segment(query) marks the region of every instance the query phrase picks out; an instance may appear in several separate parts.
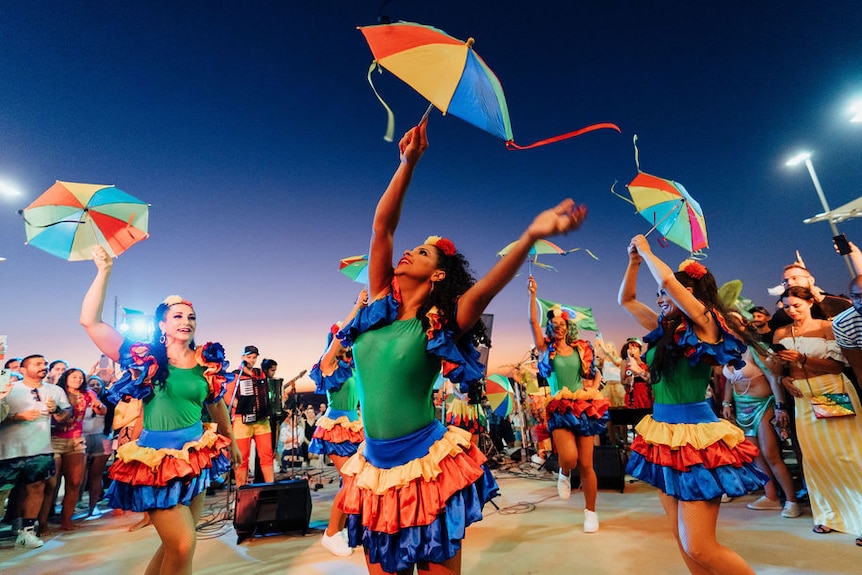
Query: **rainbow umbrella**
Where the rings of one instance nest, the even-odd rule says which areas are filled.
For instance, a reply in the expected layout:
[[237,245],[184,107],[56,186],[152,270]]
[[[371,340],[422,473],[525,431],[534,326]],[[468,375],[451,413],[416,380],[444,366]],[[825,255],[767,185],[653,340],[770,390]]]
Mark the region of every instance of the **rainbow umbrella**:
[[352,256],[340,260],[339,271],[354,281],[363,284],[368,284],[368,254]]
[[485,387],[485,392],[490,406],[493,412],[502,417],[506,417],[512,412],[513,406],[513,400],[512,396],[513,392],[511,385],[508,379],[501,375],[497,374],[493,374],[486,378]]
[[148,237],[148,204],[113,186],[56,181],[52,186],[27,207],[19,211],[24,220],[27,243],[58,257],[72,261],[91,260],[94,246],[100,245],[113,257],[118,256],[135,243]]
[[384,68],[410,86],[430,102],[428,113],[434,106],[445,115],[450,114],[504,140],[508,149],[526,149],[569,138],[594,130],[608,128],[620,131],[616,125],[609,123],[596,124],[526,146],[519,146],[514,141],[506,100],[499,80],[485,62],[473,49],[474,40],[461,41],[434,27],[411,22],[390,23],[358,27],[369,45],[375,59],[368,71],[369,82],[388,113],[386,141],[392,141],[394,132],[394,115],[374,88],[370,75],[379,67]]
[[[566,255],[580,250],[583,248],[564,249],[554,243],[544,239],[539,239],[531,247],[528,253],[527,260],[529,269],[531,274],[532,265],[553,271],[557,270],[552,266],[538,261],[538,256],[551,254],[562,255]],[[497,252],[497,256],[501,257],[509,253],[518,242],[518,239]],[[590,250],[584,249],[585,252],[595,259],[599,259]]]

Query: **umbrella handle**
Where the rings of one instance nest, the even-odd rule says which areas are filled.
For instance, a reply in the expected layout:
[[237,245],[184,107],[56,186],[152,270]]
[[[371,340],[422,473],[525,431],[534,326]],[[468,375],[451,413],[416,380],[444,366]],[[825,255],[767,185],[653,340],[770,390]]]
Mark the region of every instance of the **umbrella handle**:
[[669,211],[662,219],[655,223],[653,227],[643,236],[646,237],[661,224],[665,220],[672,215],[678,214],[681,210],[685,202],[684,198],[679,200],[679,205],[676,210]]
[[430,113],[434,107],[433,103],[430,103],[428,107],[421,118],[418,124],[420,124],[428,119]]

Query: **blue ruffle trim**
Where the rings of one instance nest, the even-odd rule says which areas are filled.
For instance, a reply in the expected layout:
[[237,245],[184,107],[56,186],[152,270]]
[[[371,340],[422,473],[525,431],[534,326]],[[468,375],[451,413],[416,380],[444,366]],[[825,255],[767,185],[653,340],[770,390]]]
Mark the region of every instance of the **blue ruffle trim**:
[[557,412],[553,413],[548,417],[547,425],[549,433],[559,429],[564,429],[570,431],[574,434],[580,436],[594,436],[602,434],[606,429],[606,424],[609,419],[609,411],[606,411],[604,415],[599,419],[591,418],[584,412],[577,418],[573,412],[567,412],[563,414]]
[[358,310],[352,321],[339,331],[336,335],[345,347],[349,347],[353,345],[357,337],[364,332],[390,324],[396,320],[399,304],[391,291],[387,296],[377,300]]
[[358,445],[348,441],[340,443],[329,442],[318,438],[313,438],[309,444],[308,451],[312,453],[330,455],[332,454],[340,456],[349,457],[356,453],[358,449]]
[[312,367],[309,376],[316,385],[315,393],[320,394],[336,392],[341,389],[342,385],[353,375],[353,367],[351,363],[339,359],[336,368],[333,373],[327,376],[323,375],[319,367],[319,362]]
[[710,470],[699,464],[690,467],[686,473],[648,462],[641,454],[632,451],[625,472],[656,487],[666,494],[682,501],[702,501],[715,499],[725,493],[731,497],[740,497],[759,489],[768,481],[768,477],[752,464],[746,464],[740,467],[722,466]]
[[[135,364],[131,351],[132,345],[140,345],[125,339],[120,349],[119,363],[123,372],[119,380],[106,390],[106,396],[109,402],[117,404],[127,397],[143,400],[153,393],[153,384],[147,381],[148,367],[157,362],[152,356],[142,365]],[[139,374],[134,376],[132,368]]]
[[[692,323],[686,316],[682,315],[682,322],[676,330],[674,338],[678,346],[685,348],[685,353],[690,365],[694,366],[706,356],[710,357],[715,365],[723,365],[730,364],[736,369],[741,369],[746,363],[740,358],[746,350],[746,344],[739,339],[726,326],[724,320],[715,310],[709,310],[721,331],[721,339],[716,343],[707,343],[700,340],[694,330]],[[644,337],[644,342],[652,344],[659,340],[664,333],[664,316],[660,316],[658,327]]]
[[212,460],[212,467],[202,470],[201,475],[188,478],[179,478],[169,481],[167,485],[163,487],[144,485],[137,486],[114,480],[106,493],[110,507],[140,512],[144,512],[154,509],[168,509],[180,504],[188,506],[195,497],[206,490],[211,483],[213,478],[227,472],[230,468],[230,460],[223,453]]
[[378,563],[384,571],[392,573],[411,568],[418,562],[441,563],[455,556],[460,548],[466,527],[482,519],[482,506],[500,493],[496,482],[487,466],[483,464],[483,476],[475,482],[454,494],[447,502],[445,510],[437,516],[431,524],[424,526],[406,527],[393,534],[372,531],[364,528],[360,515],[349,515],[347,522],[349,545],[354,548],[361,543],[365,549],[370,563]]

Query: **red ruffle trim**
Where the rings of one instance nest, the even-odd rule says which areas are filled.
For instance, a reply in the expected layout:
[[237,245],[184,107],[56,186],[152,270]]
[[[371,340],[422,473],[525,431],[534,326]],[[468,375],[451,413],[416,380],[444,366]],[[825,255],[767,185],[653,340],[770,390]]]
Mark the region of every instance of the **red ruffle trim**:
[[[472,443],[469,448],[453,456],[446,457],[438,463],[441,473],[429,481],[420,476],[403,485],[390,489],[382,494],[376,494],[370,489],[363,489],[356,486],[356,475],[343,475],[343,498],[340,509],[348,514],[361,514],[364,527],[373,531],[393,534],[406,527],[430,525],[445,508],[448,499],[483,476],[483,465],[487,458]],[[364,462],[367,467],[371,464]]]
[[188,460],[177,457],[169,456],[164,457],[156,468],[151,468],[149,464],[137,459],[122,460],[117,458],[109,470],[109,478],[131,485],[149,485],[157,487],[165,487],[169,481],[176,479],[187,479],[201,475],[202,470],[212,467],[212,460],[222,454],[230,459],[230,439],[219,434],[212,446],[188,450]]
[[635,438],[631,446],[631,450],[642,455],[646,461],[664,467],[668,467],[678,471],[687,472],[691,466],[702,465],[709,470],[723,466],[739,467],[753,462],[758,454],[758,448],[748,441],[743,441],[733,448],[722,442],[716,442],[703,449],[698,449],[690,444],[674,449],[666,445],[649,444],[640,435]]
[[332,443],[342,443],[349,442],[355,444],[361,444],[364,440],[364,435],[361,429],[358,431],[353,431],[340,425],[336,425],[329,429],[325,429],[319,426],[314,430],[313,438]]
[[574,400],[565,398],[553,399],[547,405],[547,414],[558,413],[562,414],[569,413],[573,413],[575,417],[579,418],[583,412],[590,418],[598,419],[604,416],[610,407],[610,401],[602,396],[588,401],[578,399]]

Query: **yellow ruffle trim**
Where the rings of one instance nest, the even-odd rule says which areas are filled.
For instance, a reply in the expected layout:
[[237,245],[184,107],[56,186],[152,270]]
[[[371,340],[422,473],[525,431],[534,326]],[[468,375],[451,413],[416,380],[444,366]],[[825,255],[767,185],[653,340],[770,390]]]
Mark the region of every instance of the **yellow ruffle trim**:
[[558,400],[563,399],[576,401],[579,400],[583,401],[596,400],[604,400],[606,399],[602,393],[596,388],[587,389],[583,388],[573,392],[567,388],[563,388],[551,397],[552,400]]
[[370,491],[379,496],[390,490],[404,487],[417,478],[421,477],[426,481],[430,481],[439,475],[442,470],[439,463],[449,456],[455,456],[471,448],[471,433],[453,426],[448,426],[447,430],[442,438],[434,443],[426,456],[409,462],[403,465],[387,469],[380,469],[370,464],[363,456],[365,444],[361,445],[358,452],[345,463],[341,470],[342,475],[355,477],[354,483],[357,488]]
[[342,427],[352,432],[358,433],[363,431],[362,419],[357,419],[351,422],[347,416],[341,416],[334,420],[328,417],[324,416],[317,421],[316,426],[328,431],[330,431],[335,427]]
[[217,427],[216,423],[204,424],[204,432],[198,440],[188,442],[179,449],[164,448],[160,449],[139,446],[136,439],[118,448],[116,455],[117,460],[127,463],[137,461],[147,466],[155,472],[159,466],[166,457],[173,457],[190,463],[189,451],[193,449],[198,451],[214,446],[220,437],[216,432]]
[[689,445],[698,450],[704,449],[720,441],[724,442],[731,449],[745,441],[744,431],[724,419],[714,422],[694,424],[672,424],[655,421],[651,415],[646,415],[635,428],[637,432],[647,443],[651,444],[668,446],[672,449],[678,449],[684,446]]
[[471,420],[480,419],[479,406],[471,404],[459,398],[454,398],[447,407],[447,418],[451,418],[453,416],[457,416],[463,419]]

